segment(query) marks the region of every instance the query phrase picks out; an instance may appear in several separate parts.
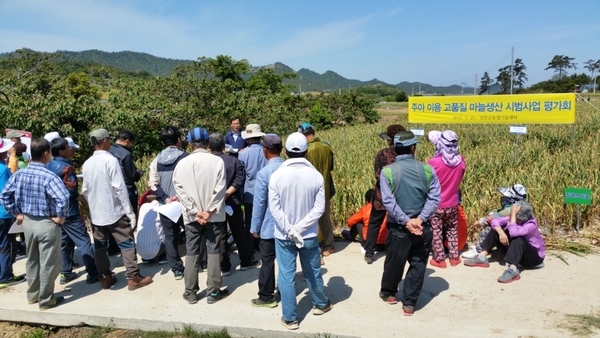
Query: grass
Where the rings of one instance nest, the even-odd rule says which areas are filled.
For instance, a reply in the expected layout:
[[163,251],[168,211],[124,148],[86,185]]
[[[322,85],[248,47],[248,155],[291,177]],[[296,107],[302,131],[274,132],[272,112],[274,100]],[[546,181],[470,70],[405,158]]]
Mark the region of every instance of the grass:
[[566,327],[573,335],[578,336],[590,336],[598,333],[595,331],[600,330],[600,311],[593,311],[589,314],[576,315],[570,314],[566,315],[567,323]]
[[231,337],[225,328],[217,331],[205,331],[201,332],[196,330],[190,325],[184,325],[183,328],[172,331],[152,331],[132,330],[116,329],[111,326],[85,327],[57,328],[49,328],[45,326],[33,327],[21,323],[20,328],[27,332],[20,334],[20,338],[39,338],[54,337],[87,338],[104,338],[108,337],[131,338],[229,338]]

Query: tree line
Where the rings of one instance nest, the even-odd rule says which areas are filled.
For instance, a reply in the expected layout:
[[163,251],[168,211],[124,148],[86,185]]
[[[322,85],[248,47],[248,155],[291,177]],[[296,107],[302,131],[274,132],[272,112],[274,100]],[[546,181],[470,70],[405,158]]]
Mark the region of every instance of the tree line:
[[[18,50],[8,58],[0,60],[0,127],[27,130],[39,137],[50,131],[59,131],[62,136],[70,135],[86,146],[89,131],[99,127],[112,131],[129,128],[138,137],[133,149],[139,154],[152,154],[162,149],[158,139],[158,131],[166,125],[176,125],[185,131],[194,126],[204,126],[210,131],[227,131],[230,116],[238,116],[245,123],[258,123],[268,132],[274,132],[284,135],[293,131],[300,122],[307,121],[322,129],[359,123],[373,123],[379,120],[373,99],[351,92],[314,95],[294,95],[283,80],[296,75],[292,73],[277,74],[271,69],[261,69],[249,76],[250,66],[247,60],[238,61],[223,55],[212,58],[201,58],[190,63],[178,65],[169,76],[149,77],[126,73],[110,67],[93,65],[79,65],[75,72],[65,72],[63,67],[75,67],[69,62],[57,62],[61,55],[34,52],[29,50]],[[85,159],[91,152],[90,147],[85,147],[78,156]]]

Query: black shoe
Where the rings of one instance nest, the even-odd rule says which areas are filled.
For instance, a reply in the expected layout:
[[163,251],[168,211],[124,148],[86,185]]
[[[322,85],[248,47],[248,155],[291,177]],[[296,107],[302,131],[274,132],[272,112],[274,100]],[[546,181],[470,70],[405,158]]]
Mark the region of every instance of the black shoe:
[[373,262],[372,256],[369,256],[365,255],[364,257],[364,261],[365,260],[367,264],[372,264]]
[[71,281],[75,280],[78,276],[77,277],[77,273],[71,272],[69,273],[65,273],[60,275],[60,284],[63,285],[70,282]]
[[198,302],[197,295],[196,293],[190,294],[185,294],[184,292],[183,297],[189,304],[195,304]]
[[240,270],[243,271],[249,270],[255,268],[259,265],[260,265],[260,261],[254,260],[253,260],[247,265],[240,265]]
[[10,286],[16,285],[26,281],[25,275],[13,275],[12,279],[10,279],[7,281],[0,282],[0,289]]
[[220,290],[216,292],[212,293],[207,296],[207,303],[209,304],[213,304],[220,300],[224,299],[225,298],[229,295],[229,291],[226,289],[222,290]]

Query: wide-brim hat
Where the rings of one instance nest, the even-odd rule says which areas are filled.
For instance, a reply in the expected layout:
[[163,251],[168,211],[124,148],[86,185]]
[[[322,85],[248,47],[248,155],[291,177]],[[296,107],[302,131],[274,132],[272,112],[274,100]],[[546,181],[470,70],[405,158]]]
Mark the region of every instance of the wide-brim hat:
[[260,125],[256,124],[250,124],[246,126],[245,130],[241,132],[241,135],[243,139],[245,139],[261,137],[265,136],[266,134],[261,131],[261,129]]
[[3,153],[7,151],[14,146],[14,142],[9,139],[0,139],[0,153]]
[[522,200],[525,200],[527,196],[527,192],[525,187],[521,184],[516,184],[510,187],[499,187],[498,190],[502,195],[506,197],[511,198]]
[[24,134],[23,134],[16,130],[12,130],[6,134],[6,139],[19,138],[24,137]]

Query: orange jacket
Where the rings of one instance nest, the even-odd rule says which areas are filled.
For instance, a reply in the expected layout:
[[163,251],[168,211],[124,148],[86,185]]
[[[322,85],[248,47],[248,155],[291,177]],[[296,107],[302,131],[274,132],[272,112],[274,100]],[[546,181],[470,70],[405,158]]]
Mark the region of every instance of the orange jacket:
[[[359,223],[363,223],[362,236],[363,240],[367,238],[367,233],[370,215],[372,207],[372,203],[369,202],[361,207],[359,211],[349,217],[347,221],[348,226],[352,227]],[[387,214],[380,228],[376,244],[385,244],[387,236]]]

